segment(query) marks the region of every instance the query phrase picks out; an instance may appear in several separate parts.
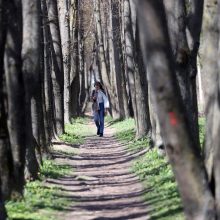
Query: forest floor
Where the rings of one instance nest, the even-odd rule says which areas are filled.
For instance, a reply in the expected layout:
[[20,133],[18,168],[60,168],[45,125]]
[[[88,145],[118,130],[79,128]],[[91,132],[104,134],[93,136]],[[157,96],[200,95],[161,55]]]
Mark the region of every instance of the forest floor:
[[[47,184],[52,184],[62,189],[63,193],[62,197],[67,197],[70,203],[63,211],[57,214],[57,219],[74,220],[74,219],[81,220],[102,220],[106,219],[125,220],[132,219],[145,220],[149,219],[148,215],[149,207],[144,203],[143,196],[145,192],[139,179],[131,170],[133,159],[142,154],[146,153],[146,150],[144,150],[134,153],[128,151],[124,144],[120,143],[114,136],[114,129],[107,127],[105,130],[105,135],[101,138],[91,133],[92,135],[86,137],[84,143],[80,145],[68,144],[60,142],[54,143],[54,148],[58,153],[55,154],[56,162],[61,165],[67,165],[72,167],[72,174],[56,179],[47,179]],[[95,126],[90,121],[87,128],[95,133]],[[65,155],[61,153],[65,151]]]

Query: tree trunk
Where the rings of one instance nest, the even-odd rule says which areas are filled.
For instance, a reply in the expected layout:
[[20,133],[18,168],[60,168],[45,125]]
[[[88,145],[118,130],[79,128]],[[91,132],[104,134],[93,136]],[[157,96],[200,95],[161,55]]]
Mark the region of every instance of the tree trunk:
[[55,131],[57,135],[61,135],[64,131],[64,110],[63,91],[64,87],[63,62],[62,54],[61,41],[59,24],[58,20],[57,1],[58,0],[46,0],[47,3],[48,15],[50,30],[50,44],[51,48],[52,64],[52,79],[54,103],[54,118],[55,122],[54,123]]
[[110,6],[111,6],[109,10],[110,16],[110,25],[109,25],[111,30],[110,33],[110,42],[112,53],[113,64],[112,66],[113,80],[112,84],[114,87],[115,92],[116,96],[116,100],[118,115],[119,113],[118,118],[121,119],[125,118],[125,113],[123,101],[123,93],[122,80],[122,76],[121,76],[123,73],[122,66],[120,62],[120,55],[122,55],[122,48],[120,39],[120,35],[118,31],[120,27],[119,12],[119,2],[117,2],[110,0]]
[[79,88],[80,88],[78,100],[79,104],[78,103],[80,110],[80,116],[83,112],[83,105],[86,97],[85,86],[85,62],[84,55],[85,57],[84,50],[84,18],[82,6],[83,8],[83,6],[81,2],[78,2],[78,24],[78,50],[79,58],[78,62],[79,68]]
[[[215,126],[217,127],[213,127],[215,132],[213,136],[214,136],[215,139],[214,140],[215,145],[213,146],[215,150],[214,153],[215,157],[214,158],[214,166],[215,184],[216,204],[216,206],[218,219],[220,219],[220,177],[219,168],[218,170],[220,163],[220,148],[219,150],[220,142],[219,134],[220,132],[220,126],[219,119]],[[218,41],[219,39],[218,46],[218,53],[216,57],[218,58],[218,90],[216,94],[216,100],[215,105],[217,109],[214,112],[213,119],[216,119],[215,115],[216,116],[219,118],[220,114],[219,99],[220,101],[219,93],[220,95],[220,63],[219,59],[220,53],[220,29],[220,14],[219,16],[220,10],[220,3],[218,0]]]
[[[12,160],[8,131],[7,124],[7,115],[6,111],[7,107],[6,90],[4,71],[4,58],[6,27],[6,23],[5,19],[7,14],[5,12],[6,6],[4,1],[0,0],[0,26],[2,27],[0,31],[0,184],[0,219],[2,214],[2,218],[5,219],[5,213],[3,199],[8,199],[10,196],[12,188],[12,178],[11,176],[12,172],[12,168],[11,164],[13,163]],[[10,13],[9,10],[8,13]],[[7,156],[10,155],[10,157]],[[2,209],[2,213],[1,212]]]
[[101,0],[94,0],[94,10],[96,22],[97,35],[98,45],[97,43],[98,49],[99,59],[100,65],[100,69],[102,77],[104,84],[107,89],[110,96],[111,97],[109,98],[114,97],[111,87],[107,65],[105,54],[104,44],[102,27],[101,22],[100,2],[100,1]]
[[[6,10],[7,27],[7,31],[5,51],[4,64],[5,75],[6,79],[7,99],[8,130],[10,139],[10,143],[11,149],[8,148],[8,154],[12,153],[13,162],[11,161],[12,170],[11,177],[13,176],[13,185],[14,195],[19,194],[21,195],[23,191],[24,181],[24,174],[25,152],[25,110],[24,112],[25,100],[24,83],[22,73],[22,62],[21,58],[22,38],[22,14],[21,1],[11,1],[6,3],[7,12]],[[4,184],[4,179],[2,179],[2,183]],[[10,149],[12,151],[9,153]]]
[[128,77],[129,86],[132,103],[132,107],[133,107],[135,121],[137,122],[137,108],[136,97],[135,78],[135,62],[134,57],[135,53],[134,40],[132,30],[131,12],[129,0],[124,0],[124,21],[125,41],[125,59],[126,59],[125,63],[127,71]]
[[213,129],[217,122],[214,113],[218,109],[214,109],[215,107],[216,98],[218,87],[218,76],[219,72],[218,67],[218,60],[217,60],[219,36],[218,23],[218,13],[216,5],[216,1],[213,0],[209,1],[205,1],[205,7],[203,32],[205,41],[204,40],[204,45],[202,53],[202,61],[204,64],[202,72],[202,81],[204,88],[205,105],[206,125],[206,131],[205,146],[204,150],[206,167],[208,174],[210,182],[213,177],[213,166],[214,150],[214,146],[219,147],[218,142],[213,135],[213,131],[218,131]]
[[122,51],[121,58],[120,57],[122,69],[121,76],[122,84],[121,84],[123,100],[123,104],[125,112],[125,117],[128,118],[132,115],[130,115],[129,106],[128,95],[126,87],[127,87],[127,83],[126,78],[127,74],[126,61],[125,45],[124,32],[125,28],[124,27],[124,1],[121,1],[120,4],[120,20],[121,18],[120,30],[121,36],[120,34],[121,41],[121,43],[120,41]]
[[138,0],[137,2],[140,30],[140,37],[145,61],[149,70],[149,79],[154,95],[154,101],[158,114],[163,140],[164,140],[168,155],[177,180],[185,211],[186,218],[192,220],[204,220],[215,219],[214,200],[207,181],[205,170],[201,161],[200,152],[198,152],[189,132],[187,123],[185,119],[185,113],[182,107],[183,103],[180,97],[180,92],[177,85],[175,74],[175,70],[169,37],[164,6],[160,0]]
[[43,69],[44,74],[43,85],[44,99],[45,129],[45,133],[47,146],[50,146],[52,138],[54,138],[53,133],[53,126],[52,128],[53,122],[53,105],[52,82],[51,75],[52,69],[51,71],[51,66],[50,45],[50,32],[48,24],[48,18],[47,20],[48,13],[46,4],[46,0],[41,0],[42,21],[43,35],[43,39],[44,53],[43,51],[44,59],[44,71]]
[[41,96],[40,67],[40,49],[41,43],[40,32],[40,2],[35,3],[28,0],[22,0],[23,12],[23,43],[22,47],[23,69],[23,73],[25,82],[26,96],[26,110],[27,108],[26,117],[27,122],[32,121],[32,125],[27,125],[26,133],[28,136],[28,146],[26,158],[27,164],[27,177],[33,179],[37,178],[39,170],[39,166],[36,160],[35,153],[35,148],[38,152],[39,162],[41,162],[40,136],[40,131],[42,128],[43,121],[42,114],[43,114],[41,102],[42,102]]
[[[192,32],[192,37],[188,38],[186,34],[187,24],[187,19],[191,22],[190,19],[193,19],[193,17],[188,19],[186,9],[186,5],[185,1],[179,0],[165,0],[164,3],[166,7],[166,12],[168,20],[168,27],[171,40],[172,48],[173,53],[175,58],[175,65],[176,73],[181,94],[187,114],[187,119],[189,122],[189,128],[196,145],[199,149],[199,142],[198,119],[198,112],[197,103],[196,86],[197,64],[197,57],[199,41],[200,32],[197,33],[195,37]],[[191,46],[189,42],[192,42],[192,46]],[[201,17],[198,15],[199,19]],[[199,24],[196,25],[199,26]]]
[[63,60],[64,80],[64,122],[66,123],[70,123],[70,26],[69,9],[69,5],[66,0],[58,0],[58,7],[59,21],[60,29],[61,41]]
[[164,144],[161,135],[159,122],[158,117],[156,110],[155,104],[153,98],[154,100],[154,95],[152,90],[149,85],[149,101],[150,117],[152,129],[152,134],[151,147],[156,147],[158,151],[158,153],[162,150],[164,150]]
[[39,94],[39,112],[40,116],[39,121],[39,125],[38,130],[39,128],[39,133],[40,137],[39,138],[39,142],[41,147],[42,153],[46,155],[48,152],[48,148],[50,141],[48,141],[48,136],[47,138],[48,132],[47,130],[46,132],[47,117],[45,109],[45,103],[44,84],[44,77],[45,73],[44,66],[44,38],[43,21],[43,17],[41,0],[40,1],[39,3],[40,7],[40,23],[40,46],[39,44],[40,50],[39,48],[40,54],[40,65],[39,84],[39,88],[41,92]]
[[[202,113],[203,115],[204,111],[204,89],[202,83],[202,78],[201,65],[200,60],[201,59],[197,58],[198,59],[197,63],[198,61],[198,71],[197,82],[198,88],[197,86],[198,90],[198,101],[199,99],[198,103],[199,113]],[[204,143],[200,143],[201,145]]]
[[[4,207],[3,200],[9,199],[11,194],[12,188],[12,181],[13,183],[12,174],[13,170],[12,165],[13,164],[10,144],[7,123],[7,115],[6,111],[7,107],[6,90],[6,84],[5,80],[3,62],[4,58],[5,36],[5,25],[3,22],[3,18],[4,18],[1,13],[3,11],[0,11],[0,23],[1,27],[3,27],[0,31],[0,183],[1,181],[0,188],[0,209],[4,210]],[[2,218],[6,216],[3,215],[5,214],[0,212],[0,218],[2,213]],[[2,9],[2,3],[0,0],[0,8]]]
[[[139,31],[138,27],[135,27],[134,30],[136,31],[135,36],[135,46],[136,52],[135,56],[136,64],[137,71],[135,71],[135,84],[136,94],[137,114],[137,120],[136,125],[137,123],[136,132],[136,139],[140,139],[146,137],[150,137],[151,135],[151,128],[149,110],[148,90],[148,86],[146,69],[144,65],[142,53],[139,40]],[[134,5],[132,11],[136,10],[137,9]],[[134,11],[133,14],[135,14]],[[138,26],[137,24],[135,25]]]
[[205,1],[204,26],[204,32],[205,40],[203,56],[204,61],[203,76],[202,80],[203,80],[205,91],[205,103],[206,125],[205,154],[205,160],[209,178],[211,185],[215,194],[216,202],[216,207],[218,219],[220,218],[220,176],[219,171],[220,159],[220,149],[219,151],[220,141],[219,135],[220,129],[220,124],[219,122],[220,112],[219,103],[220,81],[219,69],[220,71],[219,58],[219,44],[220,40],[219,29],[219,11],[215,1],[211,0],[209,1]]
[[78,9],[79,3],[78,5],[78,0],[72,0],[71,7],[71,17],[70,15],[71,21],[71,26],[70,24],[71,30],[71,68],[70,79],[71,99],[70,109],[71,111],[70,117],[75,117],[79,115],[79,104],[78,100],[79,92],[79,58],[78,41],[78,37],[79,25],[78,21],[79,17]]

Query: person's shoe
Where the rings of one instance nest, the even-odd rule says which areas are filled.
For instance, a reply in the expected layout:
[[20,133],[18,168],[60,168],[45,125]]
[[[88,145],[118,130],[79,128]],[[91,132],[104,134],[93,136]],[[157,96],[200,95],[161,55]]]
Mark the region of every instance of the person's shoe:
[[100,133],[98,129],[97,131],[97,135],[100,135]]
[[103,137],[103,133],[102,135],[100,132],[99,137]]

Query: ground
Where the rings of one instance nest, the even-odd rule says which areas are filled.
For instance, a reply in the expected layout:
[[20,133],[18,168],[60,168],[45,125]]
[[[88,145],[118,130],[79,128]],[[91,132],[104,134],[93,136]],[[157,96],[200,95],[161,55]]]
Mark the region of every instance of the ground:
[[[143,151],[136,153],[129,153],[124,145],[118,142],[114,136],[114,130],[110,127],[105,128],[105,137],[101,138],[95,135],[95,127],[91,121],[88,126],[88,129],[94,130],[94,134],[86,138],[84,144],[80,145],[76,145],[66,144],[58,142],[54,143],[54,148],[59,151],[69,152],[67,156],[57,153],[56,156],[56,162],[60,164],[70,165],[72,167],[73,173],[64,177],[56,179],[47,179],[47,184],[55,184],[63,189],[63,196],[67,197],[71,200],[71,205],[65,209],[65,212],[60,212],[57,217],[58,219],[73,220],[75,219],[80,220],[99,220],[110,219],[125,220],[132,219],[145,220],[149,219],[148,214],[150,208],[144,203],[143,196],[146,190],[144,190],[138,178],[131,170],[133,159],[139,155],[146,153]],[[76,154],[71,152],[78,152]]]

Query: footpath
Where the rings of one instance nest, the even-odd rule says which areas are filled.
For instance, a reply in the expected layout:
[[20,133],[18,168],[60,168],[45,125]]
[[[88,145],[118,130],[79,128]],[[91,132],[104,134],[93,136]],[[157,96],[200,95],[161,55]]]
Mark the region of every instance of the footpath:
[[[143,202],[142,197],[144,190],[138,178],[131,172],[132,162],[137,155],[127,151],[125,146],[119,142],[117,140],[114,136],[114,131],[110,128],[105,128],[105,137],[91,136],[86,138],[85,143],[79,146],[74,146],[70,144],[56,143],[54,145],[55,149],[57,148],[66,150],[75,148],[77,151],[77,155],[65,155],[57,154],[56,159],[56,163],[72,166],[73,174],[56,180],[52,179],[47,180],[47,182],[62,188],[64,195],[71,200],[71,205],[64,210],[56,219],[73,220],[128,220],[132,219],[139,220],[145,220],[149,219],[148,214],[148,206]],[[88,125],[90,129],[96,129],[92,123]]]

